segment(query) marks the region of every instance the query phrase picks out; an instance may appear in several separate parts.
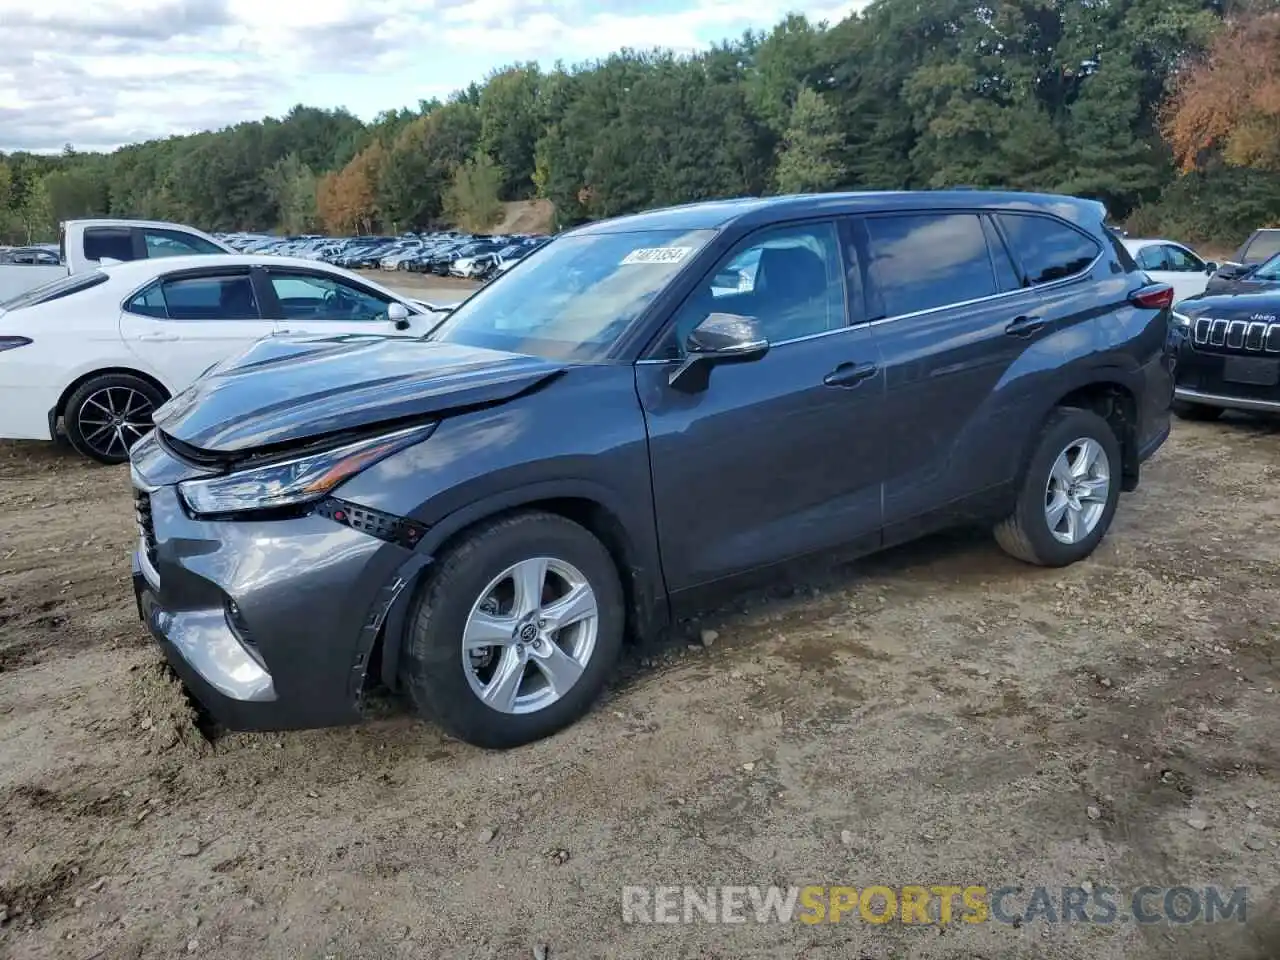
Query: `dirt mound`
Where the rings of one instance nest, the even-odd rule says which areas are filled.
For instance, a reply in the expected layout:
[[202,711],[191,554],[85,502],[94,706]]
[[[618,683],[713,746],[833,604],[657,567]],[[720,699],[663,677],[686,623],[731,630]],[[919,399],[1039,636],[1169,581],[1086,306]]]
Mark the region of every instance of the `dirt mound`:
[[549,200],[510,201],[504,204],[505,212],[503,217],[491,230],[495,233],[529,233],[548,234],[553,232],[555,207]]

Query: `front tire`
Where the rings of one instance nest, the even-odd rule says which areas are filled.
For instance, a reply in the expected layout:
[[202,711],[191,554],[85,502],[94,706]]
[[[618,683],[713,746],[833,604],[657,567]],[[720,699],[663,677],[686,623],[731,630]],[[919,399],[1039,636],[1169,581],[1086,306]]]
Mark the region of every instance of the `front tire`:
[[100,463],[114,465],[126,462],[133,444],[152,429],[152,416],[155,409],[165,402],[166,396],[152,383],[130,374],[103,374],[91,378],[75,390],[68,399],[64,411],[64,427],[67,438],[77,452]]
[[1210,422],[1218,420],[1224,413],[1224,408],[1175,400],[1171,406],[1172,412],[1180,419],[1188,421]]
[[424,587],[407,625],[402,680],[420,714],[462,740],[486,748],[506,749],[547,737],[584,716],[599,695],[621,650],[626,609],[617,570],[609,551],[587,530],[560,515],[527,511],[482,524],[441,558],[437,570]]
[[1106,533],[1115,514],[1121,487],[1121,447],[1108,422],[1091,411],[1063,406],[1054,410],[1047,420],[1026,471],[1015,509],[994,531],[998,544],[1010,555],[1031,564],[1053,567],[1067,566],[1090,555]]

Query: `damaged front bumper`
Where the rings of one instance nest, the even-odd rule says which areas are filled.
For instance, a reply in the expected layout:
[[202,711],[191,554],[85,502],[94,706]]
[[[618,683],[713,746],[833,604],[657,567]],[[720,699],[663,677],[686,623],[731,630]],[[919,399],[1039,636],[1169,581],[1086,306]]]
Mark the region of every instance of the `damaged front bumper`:
[[220,725],[231,730],[283,730],[341,725],[361,719],[361,695],[377,635],[405,580],[398,574],[411,552],[315,513],[280,519],[207,520],[189,516],[174,485],[151,486],[134,471],[135,496],[138,502],[140,542],[132,561],[132,578],[139,616],[191,693]]

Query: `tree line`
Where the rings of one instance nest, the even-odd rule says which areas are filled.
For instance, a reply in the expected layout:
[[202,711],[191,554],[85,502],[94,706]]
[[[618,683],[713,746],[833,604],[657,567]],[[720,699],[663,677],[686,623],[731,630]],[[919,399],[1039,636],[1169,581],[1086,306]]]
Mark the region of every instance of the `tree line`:
[[839,189],[920,189],[961,185],[1065,192],[1104,200],[1115,220],[1195,241],[1233,242],[1259,224],[1280,221],[1280,4],[1272,0],[1135,0],[879,0],[837,24],[813,24],[799,15],[691,56],[628,49],[596,62],[544,70],[533,64],[512,64],[450,97],[384,113],[368,124],[343,111],[297,106],[285,116],[125,147],[110,154],[0,155],[0,232],[11,241],[50,237],[61,220],[88,215],[136,216],[183,221],[210,230],[246,229],[346,233],[427,228],[446,223],[481,229],[497,220],[503,200],[549,198],[561,226],[650,207],[719,197]]

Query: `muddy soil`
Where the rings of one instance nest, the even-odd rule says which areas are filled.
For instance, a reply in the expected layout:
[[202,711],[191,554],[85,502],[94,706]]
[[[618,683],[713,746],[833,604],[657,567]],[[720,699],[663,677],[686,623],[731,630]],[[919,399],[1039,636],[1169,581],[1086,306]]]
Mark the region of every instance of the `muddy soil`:
[[[486,753],[449,740],[392,703],[360,728],[205,741],[137,621],[126,573],[135,537],[126,469],[94,467],[51,445],[0,443],[0,957],[28,958],[516,958],[657,957],[1192,958],[1262,960],[1279,956],[1280,696],[1280,425],[1234,417],[1213,425],[1179,424],[1093,559],[1062,571],[1034,569],[1006,558],[983,533],[942,536],[850,566],[813,572],[709,617],[661,646],[629,652],[606,699],[586,720],[554,739],[508,753]],[[839,924],[631,925],[622,923],[621,888],[629,884],[1076,885],[1249,885],[1247,923],[873,925],[853,917]],[[709,648],[692,641],[705,628],[719,634]]]

